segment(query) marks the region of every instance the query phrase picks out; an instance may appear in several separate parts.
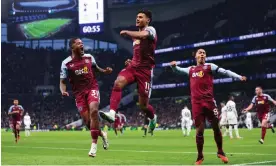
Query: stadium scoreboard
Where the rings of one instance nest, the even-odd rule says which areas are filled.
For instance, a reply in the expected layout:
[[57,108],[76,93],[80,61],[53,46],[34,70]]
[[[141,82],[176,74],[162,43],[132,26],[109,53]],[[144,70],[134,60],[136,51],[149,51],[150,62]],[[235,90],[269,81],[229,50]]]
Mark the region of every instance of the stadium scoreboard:
[[103,31],[104,23],[104,0],[79,0],[79,22],[80,34],[84,35],[89,34],[98,33]]

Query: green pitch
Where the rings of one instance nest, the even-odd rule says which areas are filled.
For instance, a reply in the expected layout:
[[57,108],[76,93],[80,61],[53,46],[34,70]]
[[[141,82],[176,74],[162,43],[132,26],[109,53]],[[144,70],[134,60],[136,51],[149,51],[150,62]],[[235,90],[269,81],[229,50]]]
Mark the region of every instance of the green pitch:
[[32,39],[37,38],[35,39],[46,37],[51,33],[54,33],[59,31],[61,27],[65,25],[70,22],[71,19],[66,19],[59,18],[55,19],[49,19],[37,21],[26,23],[20,25],[22,32],[26,35],[28,39]]
[[[7,165],[19,164],[24,165],[97,165],[101,164],[110,165],[124,164],[131,165],[137,164],[144,165],[151,165],[168,164],[173,165],[194,164],[196,157],[195,133],[193,129],[190,137],[183,137],[180,130],[172,130],[168,131],[156,131],[153,137],[149,136],[142,139],[142,131],[126,131],[125,134],[116,138],[113,132],[108,132],[110,147],[106,152],[101,146],[103,141],[99,140],[97,158],[92,158],[88,157],[88,152],[90,148],[91,140],[89,131],[61,132],[48,132],[32,133],[31,137],[26,138],[21,131],[21,139],[18,144],[14,144],[14,139],[11,132],[2,132],[2,164]],[[251,131],[245,130],[240,130],[240,135],[245,138],[240,140],[234,139],[224,138],[224,149],[228,156],[231,164],[254,164],[263,165],[265,164],[276,165],[276,134],[272,134],[270,130],[267,131],[267,136],[264,145],[257,143],[260,136],[260,129],[255,129]],[[216,157],[216,146],[213,137],[213,133],[210,129],[205,131],[205,145],[204,150],[205,160],[202,164],[211,164],[215,165],[222,164],[220,160]]]

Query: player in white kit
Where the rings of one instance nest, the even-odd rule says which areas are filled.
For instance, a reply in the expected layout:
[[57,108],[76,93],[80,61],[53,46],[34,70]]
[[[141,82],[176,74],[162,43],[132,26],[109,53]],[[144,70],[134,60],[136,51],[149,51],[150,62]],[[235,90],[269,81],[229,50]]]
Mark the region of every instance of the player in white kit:
[[229,126],[229,133],[231,140],[233,137],[232,132],[233,126],[235,131],[236,137],[237,138],[242,138],[239,135],[238,127],[237,123],[238,125],[238,119],[237,121],[238,117],[236,107],[236,105],[234,101],[234,97],[230,95],[229,100],[226,105],[227,111],[227,119]]
[[[182,119],[181,128],[182,126],[183,135],[185,136],[189,136],[191,129],[191,124],[192,126],[191,121],[191,112],[188,108],[186,105],[182,111],[181,115]],[[186,132],[187,129],[187,134]]]
[[252,130],[253,127],[252,122],[252,117],[250,112],[247,112],[246,115],[246,121],[245,119],[246,127],[250,130]]
[[222,102],[221,105],[221,114],[220,125],[223,131],[223,136],[227,136],[227,135],[229,132],[227,126],[228,125],[227,120],[227,109],[224,102]]
[[29,115],[27,114],[29,113],[26,113],[23,120],[24,120],[25,130],[25,135],[26,137],[30,136],[30,131],[31,119]]

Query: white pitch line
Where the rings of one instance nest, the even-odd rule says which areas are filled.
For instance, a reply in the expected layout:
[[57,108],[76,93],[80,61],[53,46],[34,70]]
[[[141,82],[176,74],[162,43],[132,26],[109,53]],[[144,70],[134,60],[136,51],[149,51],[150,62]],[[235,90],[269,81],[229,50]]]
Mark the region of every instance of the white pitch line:
[[[174,154],[197,154],[197,152],[182,152],[164,151],[144,151],[126,150],[109,150],[107,151],[116,152],[125,152],[142,153],[157,153]],[[78,148],[64,148],[46,147],[34,147],[16,146],[3,146],[1,147],[14,148],[25,148],[38,149],[42,149],[59,150],[89,150],[89,147],[88,149]],[[274,154],[255,153],[232,153],[228,152],[227,154],[231,156],[232,155],[249,155],[264,156],[268,155],[271,156],[275,156],[276,154],[276,153]],[[218,153],[212,152],[204,152],[204,154],[216,154]]]
[[248,163],[236,164],[233,166],[238,166],[247,165],[258,164],[262,164],[269,163],[276,162],[276,160],[272,160],[270,161],[266,161],[256,162]]

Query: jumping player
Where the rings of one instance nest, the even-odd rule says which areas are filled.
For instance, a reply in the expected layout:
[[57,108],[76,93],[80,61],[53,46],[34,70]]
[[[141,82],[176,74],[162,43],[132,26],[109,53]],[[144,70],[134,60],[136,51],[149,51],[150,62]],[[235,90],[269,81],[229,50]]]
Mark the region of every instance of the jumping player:
[[73,93],[75,97],[76,105],[84,122],[91,132],[92,141],[91,148],[88,154],[91,157],[96,157],[98,135],[102,136],[104,141],[104,148],[107,149],[108,145],[106,135],[102,135],[102,132],[100,131],[99,122],[98,109],[100,101],[100,96],[99,92],[98,85],[95,75],[95,71],[97,71],[106,74],[110,74],[112,71],[112,69],[108,67],[104,69],[100,68],[97,64],[93,56],[89,54],[84,54],[84,49],[83,42],[78,38],[71,38],[69,44],[72,52],[71,56],[68,57],[62,62],[60,76],[60,90],[63,96],[69,96],[69,94],[66,90],[66,83],[65,81],[67,77],[72,87]]
[[17,143],[20,138],[20,130],[21,122],[21,118],[24,112],[24,110],[22,106],[18,104],[20,103],[19,102],[16,98],[13,102],[14,105],[11,106],[8,111],[8,115],[10,115],[10,127],[13,131],[15,138],[15,142]]
[[223,131],[224,129],[223,136],[227,136],[228,132],[227,124],[228,126],[227,119],[227,115],[226,110],[227,112],[226,108],[227,109],[224,102],[221,102],[221,110],[220,121],[220,125],[222,129]]
[[263,87],[257,86],[255,90],[256,96],[254,96],[251,103],[244,111],[246,113],[254,107],[252,106],[255,106],[257,113],[258,119],[260,120],[262,129],[261,135],[261,139],[259,141],[262,145],[264,142],[264,141],[266,133],[266,129],[269,128],[271,129],[274,134],[275,132],[272,124],[269,124],[269,115],[270,107],[269,102],[271,102],[275,105],[276,105],[276,101],[271,98],[268,94],[264,94],[262,88]]
[[229,135],[232,140],[233,137],[232,132],[233,128],[234,128],[236,136],[236,138],[240,139],[241,137],[239,136],[238,125],[238,117],[236,107],[236,105],[234,101],[234,97],[230,95],[229,100],[226,105],[227,121],[229,125]]
[[219,126],[219,120],[217,107],[214,99],[213,90],[213,75],[217,73],[244,81],[246,80],[246,77],[237,74],[229,70],[226,70],[217,66],[217,65],[210,63],[205,63],[206,59],[206,53],[204,49],[198,49],[195,53],[195,57],[197,64],[196,66],[191,66],[186,68],[182,68],[178,67],[176,61],[172,61],[171,64],[172,67],[175,72],[185,74],[189,76],[190,80],[190,86],[192,102],[192,110],[193,118],[195,123],[196,131],[196,139],[198,154],[198,156],[195,164],[198,165],[202,163],[204,159],[203,152],[204,137],[205,119],[206,117],[210,122],[214,132],[214,136],[217,146],[218,150],[217,155],[224,163],[228,163],[228,159],[225,154],[222,147],[222,137],[221,132]]
[[153,69],[155,64],[154,55],[157,42],[157,37],[155,28],[149,25],[152,20],[152,13],[147,10],[143,10],[138,12],[136,19],[136,25],[139,29],[139,31],[130,31],[124,30],[120,32],[120,35],[125,36],[131,37],[133,40],[133,60],[126,60],[127,67],[121,71],[115,81],[110,100],[110,112],[104,112],[100,111],[100,116],[104,119],[110,122],[114,122],[117,111],[118,106],[120,103],[123,88],[128,85],[136,82],[138,86],[139,100],[139,105],[141,109],[146,113],[146,116],[150,118],[150,123],[152,124],[149,130],[154,130],[156,122],[156,117],[154,108],[149,104],[149,97],[150,99],[152,81],[151,81],[153,74]]

